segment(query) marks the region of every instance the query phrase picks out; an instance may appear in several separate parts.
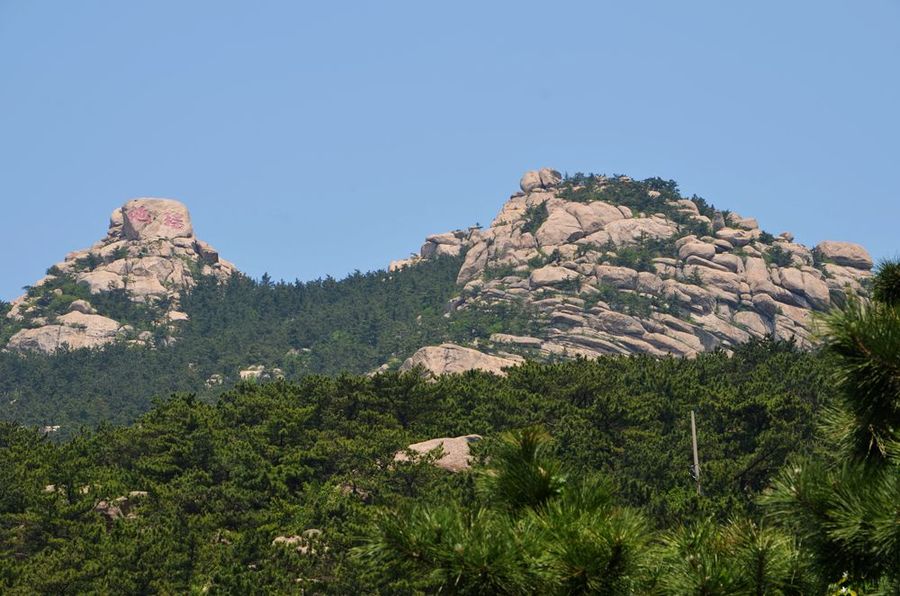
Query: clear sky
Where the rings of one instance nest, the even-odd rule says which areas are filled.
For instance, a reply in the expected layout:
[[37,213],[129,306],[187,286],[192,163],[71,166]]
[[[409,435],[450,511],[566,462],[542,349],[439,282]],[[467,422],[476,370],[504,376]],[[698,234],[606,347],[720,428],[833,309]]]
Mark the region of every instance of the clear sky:
[[108,213],[133,196],[171,196],[189,204],[197,233],[245,272],[294,280],[381,268],[417,249],[425,235],[491,220],[526,169],[539,168],[673,178],[683,191],[758,220],[771,233],[789,230],[807,245],[826,239],[860,241],[878,258],[900,254],[900,5],[898,0],[757,2],[476,2],[128,1],[0,1],[0,298],[10,300],[70,251],[88,246],[105,235]]

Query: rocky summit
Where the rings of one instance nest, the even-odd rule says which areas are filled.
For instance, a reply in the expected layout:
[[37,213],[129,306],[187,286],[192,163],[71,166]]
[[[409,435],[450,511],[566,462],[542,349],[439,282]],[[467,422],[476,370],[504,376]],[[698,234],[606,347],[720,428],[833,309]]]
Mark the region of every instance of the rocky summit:
[[[25,295],[14,301],[7,316],[23,327],[9,339],[7,348],[11,350],[53,352],[66,346],[71,349],[98,347],[120,339],[140,343],[171,340],[175,325],[188,317],[178,309],[182,291],[192,286],[197,276],[208,275],[224,281],[237,271],[232,264],[220,258],[216,249],[195,237],[189,212],[185,205],[174,199],[140,198],[129,201],[111,213],[107,236],[87,249],[69,253],[64,260],[48,269],[47,275],[30,287]],[[135,320],[117,320],[115,313],[126,313]]]
[[[801,347],[814,344],[815,313],[825,312],[851,295],[866,297],[873,261],[864,247],[848,242],[825,241],[812,248],[796,243],[789,231],[774,235],[761,230],[756,219],[713,207],[702,199],[681,197],[674,182],[653,178],[641,182],[624,176],[576,175],[566,179],[553,169],[526,172],[520,183],[521,190],[510,197],[488,229],[475,228],[428,237],[418,256],[390,264],[394,270],[443,255],[466,255],[457,278],[461,291],[451,309],[492,309],[500,304],[526,313],[535,324],[530,336],[498,332],[477,348],[508,359],[513,354],[544,358],[634,353],[687,356],[767,336],[796,341]],[[416,355],[415,361],[424,365],[449,350],[446,346]],[[497,367],[493,361],[481,365],[468,351],[465,358],[474,368]]]

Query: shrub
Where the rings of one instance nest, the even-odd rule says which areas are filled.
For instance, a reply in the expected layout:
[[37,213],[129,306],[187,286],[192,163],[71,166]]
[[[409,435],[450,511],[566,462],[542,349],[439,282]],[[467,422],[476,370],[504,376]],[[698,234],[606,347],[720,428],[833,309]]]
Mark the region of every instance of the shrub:
[[792,265],[792,254],[785,250],[778,244],[772,244],[763,255],[764,260],[769,264],[773,264],[782,267],[786,267]]
[[775,242],[775,238],[770,232],[762,231],[758,238],[759,242],[770,245]]
[[877,267],[876,275],[872,283],[872,290],[873,298],[882,303],[895,305],[900,304],[900,262],[895,261],[882,263]]
[[526,232],[535,234],[548,217],[548,212],[546,204],[542,202],[528,207],[525,212],[524,217],[524,223],[522,229],[523,234]]
[[499,265],[501,266],[490,267],[486,267],[484,271],[484,278],[487,280],[501,279],[508,276],[518,275],[518,273],[514,265]]
[[819,268],[826,264],[834,264],[833,260],[824,256],[818,248],[817,248],[812,251],[813,261],[815,266]]

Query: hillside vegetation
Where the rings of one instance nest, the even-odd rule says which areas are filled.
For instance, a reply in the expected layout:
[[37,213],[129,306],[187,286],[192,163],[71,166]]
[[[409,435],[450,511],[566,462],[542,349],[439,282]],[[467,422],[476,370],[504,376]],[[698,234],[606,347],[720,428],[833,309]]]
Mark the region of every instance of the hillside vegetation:
[[[0,353],[0,593],[647,594],[899,594],[900,579],[900,263],[884,263],[873,277],[869,254],[855,244],[824,242],[814,251],[764,233],[753,220],[714,210],[700,199],[681,199],[673,183],[593,176],[564,179],[551,169],[528,173],[492,228],[430,236],[419,256],[378,272],[295,284],[192,269],[189,282],[166,289],[165,300],[136,299],[126,287],[93,293],[78,275],[105,279],[112,264],[133,258],[163,266],[162,255],[128,256],[106,243],[90,269],[52,274],[15,305],[0,304],[0,341],[13,348]],[[439,353],[458,364],[462,352],[517,365],[438,376],[400,363],[412,354]],[[111,320],[100,349],[59,349],[63,337],[95,337],[83,321]],[[423,454],[417,445],[444,437],[466,447],[448,467],[441,448]],[[182,246],[210,262],[219,256],[190,236]],[[692,466],[691,415],[697,419],[700,468]]]
[[[100,349],[61,351],[55,354],[0,352],[0,419],[32,425],[61,427],[57,436],[68,437],[84,424],[90,428],[103,421],[118,424],[128,422],[149,409],[152,399],[176,392],[194,392],[201,401],[210,401],[237,382],[239,370],[258,364],[282,371],[289,380],[308,374],[367,373],[385,363],[397,364],[422,345],[448,340],[465,341],[489,334],[499,320],[527,326],[524,316],[501,308],[468,312],[449,320],[444,315],[455,288],[455,279],[461,259],[445,257],[396,272],[355,273],[342,280],[326,279],[309,282],[275,283],[266,277],[258,281],[236,275],[223,285],[213,277],[203,277],[182,299],[182,307],[188,316],[174,342],[159,349],[119,342]],[[0,337],[17,323],[0,315]],[[158,340],[164,340],[168,330],[160,329]]]
[[[900,499],[900,264],[885,264],[874,282],[872,304],[853,301],[827,318],[824,352],[802,352],[783,342],[750,342],[729,355],[719,351],[688,359],[624,356],[550,364],[527,363],[503,377],[475,371],[426,381],[418,373],[303,377],[299,382],[242,383],[211,405],[184,394],[159,403],[130,427],[100,427],[58,445],[35,430],[12,424],[0,424],[0,587],[6,593],[244,593],[525,594],[896,594],[900,588],[900,534],[897,523]],[[403,447],[429,437],[479,434],[474,468],[452,473],[434,466],[441,450],[413,457]],[[696,490],[690,468],[688,418],[693,410],[699,421],[702,490]]]
[[[566,178],[547,168],[526,173],[491,225],[429,236],[415,258],[392,263],[390,270],[306,282],[276,283],[266,276],[257,281],[241,275],[210,246],[195,237],[186,206],[174,200],[136,199],[113,211],[107,236],[87,249],[68,254],[12,304],[0,308],[0,384],[0,419],[47,428],[62,440],[101,422],[126,423],[148,410],[153,398],[187,391],[209,404],[244,376],[297,380],[306,374],[362,374],[399,367],[411,355],[437,375],[466,359],[456,370],[530,360],[549,362],[579,357],[634,353],[691,357],[721,348],[727,350],[749,340],[773,337],[813,348],[814,315],[869,291],[871,258],[862,246],[825,241],[813,250],[795,243],[788,232],[776,237],[760,229],[755,219],[716,209],[699,197],[682,197],[675,181],[581,174]],[[447,341],[468,349],[451,351],[439,346]]]
[[[381,508],[475,498],[472,474],[450,474],[423,462],[392,464],[393,454],[408,444],[433,437],[480,433],[479,454],[492,454],[503,431],[538,425],[552,434],[554,456],[580,476],[592,474],[605,478],[617,501],[642,510],[649,527],[663,528],[708,517],[718,520],[758,513],[753,500],[791,453],[815,453],[814,420],[837,398],[828,378],[829,358],[768,341],[744,345],[731,357],[720,351],[691,360],[624,356],[541,365],[533,363],[512,370],[506,378],[475,371],[428,382],[413,374],[307,376],[295,382],[245,383],[223,394],[214,406],[184,394],[159,403],[133,425],[83,433],[59,445],[33,431],[9,423],[0,429],[0,522],[0,585],[6,593],[46,592],[186,592],[208,588],[219,594],[294,590],[298,583],[310,591],[345,594],[383,584],[386,593],[407,592],[391,576],[350,552],[375,530]],[[698,498],[690,472],[689,411],[698,415],[705,496]],[[272,540],[298,535],[316,535],[315,551],[304,554]],[[97,506],[126,496],[128,516],[110,520]]]

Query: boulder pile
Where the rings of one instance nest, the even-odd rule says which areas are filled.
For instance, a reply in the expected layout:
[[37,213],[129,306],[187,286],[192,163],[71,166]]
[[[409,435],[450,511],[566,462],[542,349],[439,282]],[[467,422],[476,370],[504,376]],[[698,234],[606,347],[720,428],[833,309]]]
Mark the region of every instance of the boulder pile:
[[427,346],[418,350],[400,366],[400,371],[405,372],[420,367],[431,374],[436,375],[460,373],[469,370],[480,370],[500,375],[505,375],[504,369],[509,367],[516,366],[524,362],[523,358],[517,355],[508,354],[503,356],[486,354],[478,350],[450,343],[446,343],[438,346]]
[[[489,228],[458,236],[465,259],[457,278],[463,292],[450,304],[453,309],[486,308],[499,304],[513,305],[530,314],[538,329],[533,338],[494,333],[485,351],[517,349],[536,357],[596,356],[603,354],[639,353],[686,356],[720,348],[727,349],[755,337],[773,336],[807,346],[814,344],[815,313],[825,311],[844,301],[849,293],[866,298],[873,260],[864,247],[848,242],[824,241],[812,249],[794,242],[791,232],[775,236],[762,231],[756,219],[712,208],[703,201],[682,198],[673,187],[655,179],[641,182],[626,177],[580,176],[565,180],[553,169],[527,172],[520,181],[521,191],[510,196]],[[445,346],[418,352],[414,360],[438,373],[469,367],[490,369],[470,355],[447,366]],[[428,259],[438,251],[423,248],[417,259]]]

